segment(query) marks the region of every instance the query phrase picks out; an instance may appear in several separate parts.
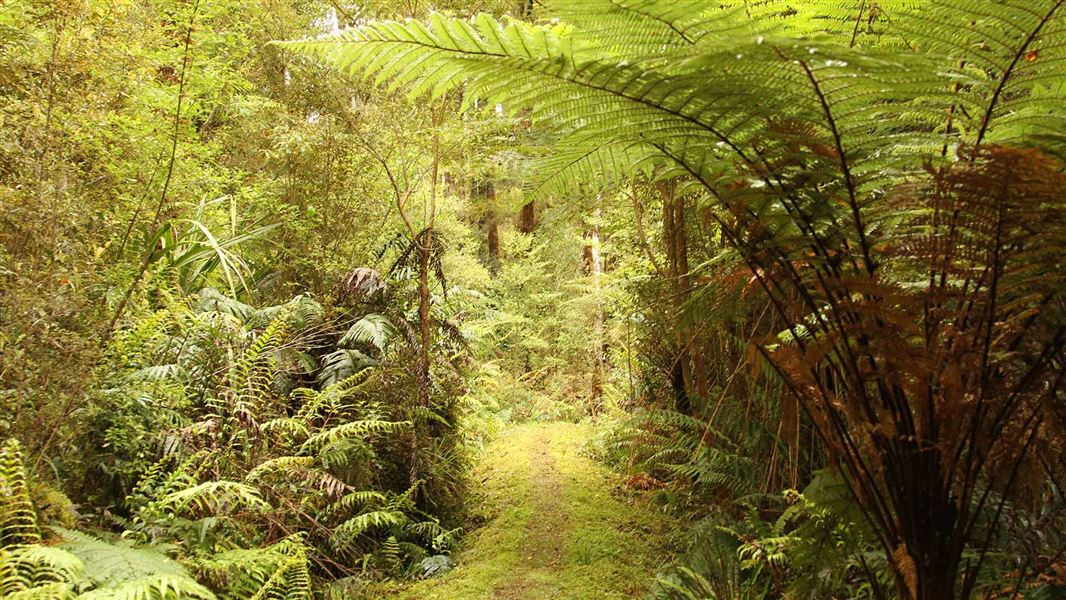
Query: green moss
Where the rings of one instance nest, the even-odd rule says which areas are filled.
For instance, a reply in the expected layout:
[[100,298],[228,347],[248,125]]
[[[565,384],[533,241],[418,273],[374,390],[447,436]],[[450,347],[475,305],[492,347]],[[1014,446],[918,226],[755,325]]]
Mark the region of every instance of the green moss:
[[640,597],[667,553],[665,547],[674,525],[641,499],[626,494],[615,475],[581,453],[591,431],[587,426],[559,422],[520,426],[504,433],[488,447],[474,479],[475,487],[482,484],[479,502],[486,524],[468,537],[455,570],[441,578],[401,585],[379,591],[377,597],[415,600],[548,599],[602,599]]

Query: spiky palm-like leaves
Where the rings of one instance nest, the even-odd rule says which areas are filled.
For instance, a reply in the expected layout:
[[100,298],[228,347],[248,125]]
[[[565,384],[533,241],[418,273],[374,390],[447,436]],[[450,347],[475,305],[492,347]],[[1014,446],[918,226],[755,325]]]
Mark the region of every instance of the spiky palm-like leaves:
[[[940,599],[973,592],[994,527],[1033,446],[1051,443],[1040,431],[1063,384],[1062,228],[1061,163],[1047,156],[1066,150],[1062,97],[1066,41],[1066,0],[942,0],[884,3],[887,13],[858,2],[850,33],[849,3],[814,2],[799,15],[786,2],[696,2],[582,0],[558,5],[573,26],[500,22],[484,15],[470,22],[433,17],[426,23],[373,23],[328,38],[288,43],[290,49],[324,57],[345,70],[419,94],[466,86],[466,98],[486,98],[551,124],[560,136],[558,150],[542,170],[541,189],[557,191],[640,171],[685,182],[685,190],[701,194],[724,238],[734,246],[788,327],[778,339],[762,341],[761,350],[815,423],[875,530],[894,572],[900,598]],[[979,557],[963,565],[962,554],[971,544]],[[1040,152],[1006,147],[1040,145]]]

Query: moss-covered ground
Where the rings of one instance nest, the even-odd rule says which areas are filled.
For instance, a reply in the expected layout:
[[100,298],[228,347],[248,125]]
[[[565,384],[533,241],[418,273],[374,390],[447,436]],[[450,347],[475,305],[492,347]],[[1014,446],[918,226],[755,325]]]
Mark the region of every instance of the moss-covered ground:
[[608,599],[642,597],[655,573],[669,553],[666,549],[674,524],[643,501],[625,490],[617,476],[582,453],[584,442],[592,432],[587,426],[564,423],[545,423],[520,426],[506,431],[486,449],[472,480],[486,523],[470,534],[456,560],[457,568],[439,578],[400,585],[382,593],[379,597],[414,600],[554,599]]

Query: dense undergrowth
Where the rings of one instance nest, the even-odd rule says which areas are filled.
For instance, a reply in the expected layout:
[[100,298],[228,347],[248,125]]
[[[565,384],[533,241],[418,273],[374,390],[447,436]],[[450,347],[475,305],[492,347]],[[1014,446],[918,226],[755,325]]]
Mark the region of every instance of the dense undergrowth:
[[[469,510],[479,482],[471,470],[487,443],[528,421],[587,421],[566,438],[622,474],[625,493],[691,525],[662,559],[642,562],[653,598],[1053,599],[1066,593],[1066,410],[1061,399],[1066,348],[1064,163],[1066,6],[1061,0],[759,0],[375,1],[20,0],[0,4],[0,491],[0,596],[15,598],[354,598],[385,589],[435,589],[449,577],[478,520]],[[501,582],[503,562],[466,567],[489,580],[520,596],[523,582]],[[586,588],[610,562],[588,559],[580,578]],[[538,568],[529,589],[552,590],[553,570]],[[516,488],[535,507],[548,502]]]

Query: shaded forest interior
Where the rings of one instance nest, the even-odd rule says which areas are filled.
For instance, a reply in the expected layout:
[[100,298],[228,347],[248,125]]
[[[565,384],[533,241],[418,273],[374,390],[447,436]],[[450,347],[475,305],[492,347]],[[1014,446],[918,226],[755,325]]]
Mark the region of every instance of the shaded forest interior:
[[1066,0],[145,0],[0,0],[0,598],[524,598],[1053,600],[1066,592]]

